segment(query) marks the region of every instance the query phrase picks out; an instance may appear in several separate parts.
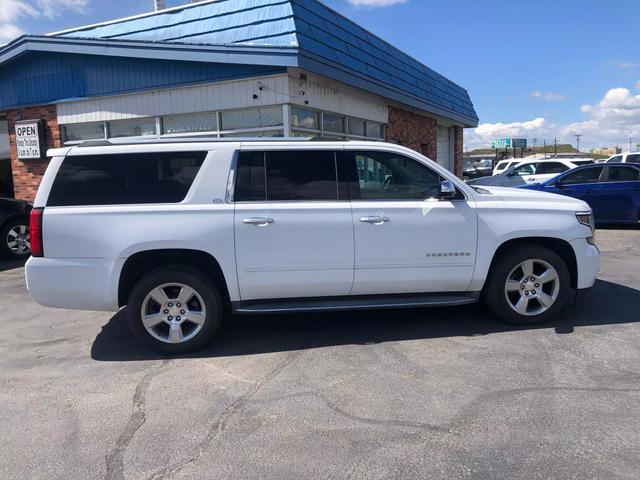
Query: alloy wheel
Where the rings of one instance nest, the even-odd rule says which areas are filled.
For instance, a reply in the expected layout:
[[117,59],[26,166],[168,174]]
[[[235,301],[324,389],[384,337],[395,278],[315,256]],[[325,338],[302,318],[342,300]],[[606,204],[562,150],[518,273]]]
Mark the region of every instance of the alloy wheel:
[[510,272],[505,283],[505,296],[510,307],[520,315],[529,316],[539,315],[547,311],[557,300],[560,289],[560,282],[558,272],[550,263],[539,259],[529,259],[520,263]]
[[29,228],[25,225],[16,225],[8,231],[6,241],[7,246],[11,252],[17,255],[25,255],[29,254],[31,250]]
[[182,283],[171,283],[158,286],[149,292],[142,303],[141,314],[142,324],[150,335],[164,343],[177,344],[187,342],[196,336],[203,327],[206,319],[206,308],[202,296],[194,289]]

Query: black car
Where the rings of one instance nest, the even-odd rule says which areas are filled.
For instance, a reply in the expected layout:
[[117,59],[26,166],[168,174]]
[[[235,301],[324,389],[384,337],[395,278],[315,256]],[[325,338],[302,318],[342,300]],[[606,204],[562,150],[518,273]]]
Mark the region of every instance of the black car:
[[6,198],[0,198],[0,256],[5,258],[16,259],[20,259],[27,258],[30,254],[29,217],[32,207],[29,203],[25,201]]

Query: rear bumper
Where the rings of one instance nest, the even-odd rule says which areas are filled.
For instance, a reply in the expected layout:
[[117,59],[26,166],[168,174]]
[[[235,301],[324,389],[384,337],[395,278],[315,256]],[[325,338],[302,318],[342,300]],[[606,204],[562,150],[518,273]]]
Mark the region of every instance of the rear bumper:
[[42,305],[51,307],[83,310],[118,311],[117,292],[112,279],[114,267],[113,261],[102,259],[55,259],[30,257],[25,267],[27,287],[32,298]]
[[574,251],[576,256],[578,275],[576,288],[579,290],[591,288],[594,284],[599,270],[599,261],[600,253],[597,247],[588,243],[583,237],[582,239],[577,239],[571,242]]

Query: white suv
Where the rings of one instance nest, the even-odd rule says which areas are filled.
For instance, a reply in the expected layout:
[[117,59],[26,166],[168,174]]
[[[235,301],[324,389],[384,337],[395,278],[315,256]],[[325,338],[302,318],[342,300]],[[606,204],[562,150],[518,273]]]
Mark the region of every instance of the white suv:
[[549,321],[566,305],[571,289],[584,290],[594,285],[600,255],[593,239],[593,218],[586,202],[530,190],[471,188],[442,167],[412,150],[387,143],[303,141],[284,140],[274,141],[183,141],[111,145],[91,143],[49,151],[52,158],[37,195],[31,219],[32,258],[26,263],[27,285],[32,296],[43,305],[65,308],[115,311],[126,305],[132,333],[159,351],[172,354],[200,348],[217,331],[226,304],[239,314],[468,304],[482,298],[491,311],[508,322],[529,324]]
[[610,157],[603,162],[605,163],[640,163],[640,152],[626,152],[624,153],[615,155]]
[[469,185],[497,186],[506,187],[515,187],[543,182],[552,178],[559,174],[581,165],[593,163],[593,159],[587,158],[571,158],[567,159],[563,158],[541,158],[521,161],[498,174],[490,177],[484,177],[468,181]]

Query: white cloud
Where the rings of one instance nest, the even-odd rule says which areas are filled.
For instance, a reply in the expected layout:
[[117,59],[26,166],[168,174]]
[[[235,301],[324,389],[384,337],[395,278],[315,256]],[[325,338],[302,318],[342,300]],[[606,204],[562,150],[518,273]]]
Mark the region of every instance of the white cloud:
[[25,33],[17,26],[13,24],[0,24],[0,45],[7,43]]
[[82,13],[87,10],[89,0],[36,0],[35,2],[40,12],[47,18],[52,19],[60,16],[67,11],[72,11]]
[[609,64],[621,69],[634,69],[640,67],[640,63],[635,62],[623,61],[611,61],[613,62],[608,62]]
[[384,7],[393,5],[398,4],[405,3],[409,0],[348,0],[349,3],[355,6],[374,7]]
[[522,121],[507,123],[485,123],[466,134],[465,143],[468,148],[488,148],[492,139],[508,137],[515,138],[528,138],[530,142],[535,136],[539,139],[537,144],[542,144],[542,139],[546,139],[549,145],[556,136],[560,143],[566,143],[575,144],[574,134],[581,134],[581,150],[601,146],[610,146],[618,144],[623,148],[628,147],[628,139],[632,138],[634,144],[640,142],[640,95],[634,95],[628,88],[610,88],[598,103],[582,105],[580,111],[587,117],[583,120],[564,124],[552,124],[542,117],[527,121]]
[[530,97],[541,99],[547,101],[554,102],[558,102],[564,100],[565,96],[561,94],[551,92],[535,90],[529,93]]
[[3,22],[11,23],[24,16],[38,16],[38,11],[33,6],[25,1],[19,0],[0,0],[0,22],[5,23]]

